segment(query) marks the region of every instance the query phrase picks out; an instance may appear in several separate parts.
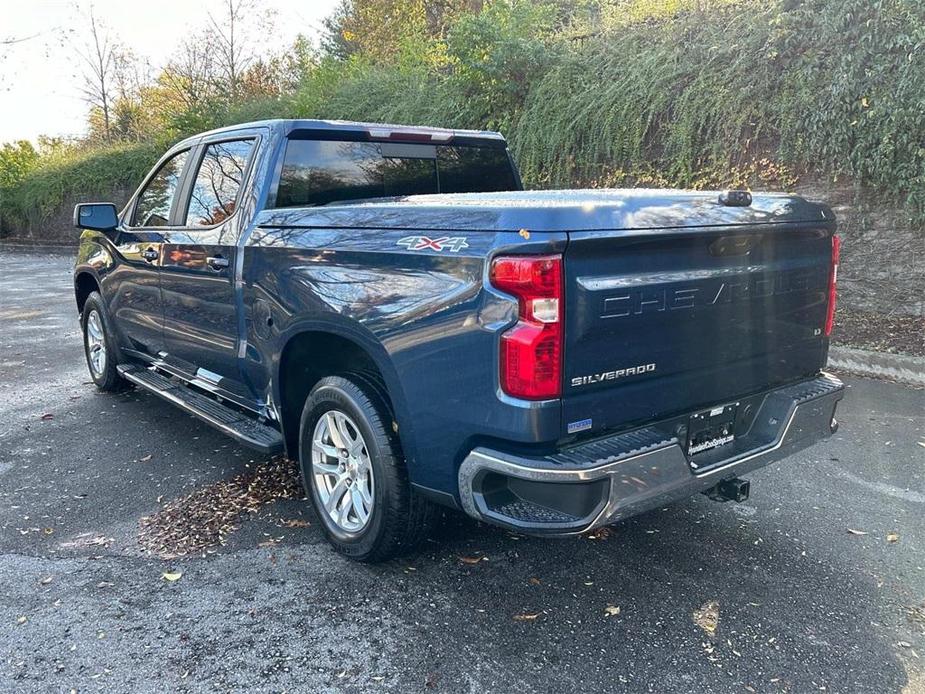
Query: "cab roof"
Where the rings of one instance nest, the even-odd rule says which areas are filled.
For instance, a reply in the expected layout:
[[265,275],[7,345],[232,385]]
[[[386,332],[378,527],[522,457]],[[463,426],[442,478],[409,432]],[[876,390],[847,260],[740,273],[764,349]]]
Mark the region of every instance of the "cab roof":
[[361,139],[382,140],[393,140],[429,142],[436,144],[445,143],[460,139],[473,139],[494,141],[501,145],[505,142],[504,137],[496,131],[441,128],[425,126],[333,120],[311,119],[268,119],[237,124],[215,129],[192,136],[180,142],[176,146],[193,144],[204,138],[263,128],[271,130],[274,134],[285,137],[296,134],[358,135]]

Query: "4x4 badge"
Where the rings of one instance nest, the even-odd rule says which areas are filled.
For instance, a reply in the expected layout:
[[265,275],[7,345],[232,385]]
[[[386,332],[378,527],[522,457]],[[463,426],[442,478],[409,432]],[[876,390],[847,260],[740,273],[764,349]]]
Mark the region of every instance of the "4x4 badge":
[[396,242],[398,246],[403,246],[412,251],[421,250],[433,250],[439,252],[444,250],[448,250],[454,253],[469,247],[466,237],[443,237],[435,239],[425,236],[408,236],[402,238]]

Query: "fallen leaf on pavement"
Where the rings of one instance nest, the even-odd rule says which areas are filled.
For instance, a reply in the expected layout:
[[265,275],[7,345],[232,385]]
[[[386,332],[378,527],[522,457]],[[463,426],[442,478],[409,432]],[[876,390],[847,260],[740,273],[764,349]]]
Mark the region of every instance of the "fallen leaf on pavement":
[[91,533],[81,533],[72,540],[60,543],[59,547],[64,548],[83,548],[97,546],[107,546],[114,541],[113,538],[100,535],[95,536]]
[[907,615],[910,621],[917,623],[925,634],[925,602],[920,606],[911,606],[906,609]]
[[52,582],[52,580],[53,580],[51,576],[47,576],[40,579],[40,584],[45,585],[46,585]]
[[487,560],[487,558],[479,556],[474,557],[464,556],[458,556],[459,561],[465,564],[473,565],[477,564],[483,560]]
[[532,585],[541,585],[541,581],[540,579],[535,577],[531,577],[528,582]]
[[889,533],[886,537],[886,541],[889,543],[895,543],[899,541],[899,534],[897,533]]
[[152,459],[152,454],[149,454],[139,459],[141,463],[142,462],[146,462]]
[[298,519],[281,519],[281,524],[286,527],[295,528],[306,528],[311,526],[310,522],[306,520]]
[[621,613],[621,609],[619,606],[609,605],[604,609],[604,614],[607,616],[617,616]]
[[45,420],[45,421],[53,419],[54,415],[51,413],[43,413],[40,417],[41,420]]
[[710,635],[714,634],[718,626],[719,614],[719,605],[718,601],[709,601],[701,606],[699,609],[693,611],[692,616],[694,623]]
[[180,579],[183,573],[178,571],[176,572],[164,572],[162,575],[162,579],[170,582],[174,582]]
[[237,529],[245,518],[254,516],[265,504],[278,499],[300,499],[305,495],[300,483],[296,464],[282,456],[278,456],[232,478],[203,486],[185,496],[162,504],[164,497],[158,496],[159,511],[140,520],[139,542],[144,550],[164,559],[207,552],[213,547],[225,544],[227,537]]
[[860,536],[868,535],[868,532],[859,530],[853,529],[849,527],[847,530],[848,533],[853,535]]
[[538,613],[525,613],[514,615],[513,618],[516,621],[535,621],[539,617],[541,613],[537,612]]

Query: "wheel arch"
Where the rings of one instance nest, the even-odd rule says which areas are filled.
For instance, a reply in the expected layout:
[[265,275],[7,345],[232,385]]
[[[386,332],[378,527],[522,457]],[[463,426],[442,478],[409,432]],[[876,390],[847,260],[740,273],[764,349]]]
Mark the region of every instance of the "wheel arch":
[[351,372],[363,373],[367,379],[374,378],[381,386],[390,408],[410,473],[414,457],[414,446],[406,401],[397,372],[385,347],[374,335],[360,325],[352,323],[334,324],[329,320],[302,322],[288,330],[283,338],[274,369],[273,397],[279,408],[280,422],[289,456],[297,459],[299,426],[302,408],[309,391],[321,378],[331,375],[347,375]]
[[81,315],[87,299],[92,292],[101,292],[101,287],[98,279],[95,274],[88,270],[84,269],[77,272],[74,278],[74,283],[75,297],[78,311]]
[[78,311],[82,312],[87,298],[92,291],[98,291],[103,297],[104,304],[108,304],[103,293],[105,279],[117,263],[116,258],[113,253],[112,241],[99,232],[83,232],[77,252],[77,257],[73,273],[75,296]]

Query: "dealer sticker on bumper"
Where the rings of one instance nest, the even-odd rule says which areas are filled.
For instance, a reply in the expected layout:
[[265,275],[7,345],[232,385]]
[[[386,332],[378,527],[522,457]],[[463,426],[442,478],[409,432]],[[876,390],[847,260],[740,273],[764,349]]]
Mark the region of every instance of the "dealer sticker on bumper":
[[567,429],[568,435],[582,431],[592,429],[592,419],[589,418],[573,422],[567,423]]

